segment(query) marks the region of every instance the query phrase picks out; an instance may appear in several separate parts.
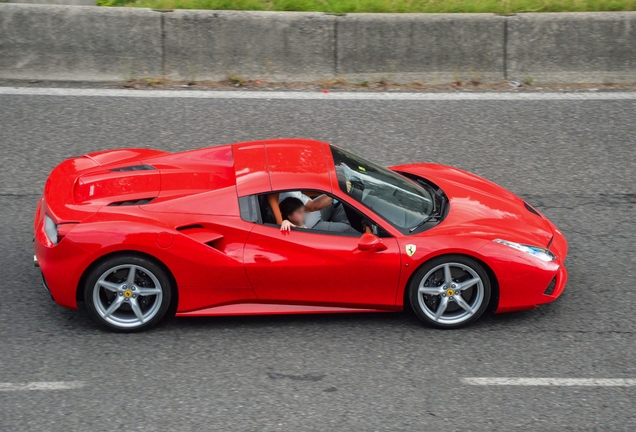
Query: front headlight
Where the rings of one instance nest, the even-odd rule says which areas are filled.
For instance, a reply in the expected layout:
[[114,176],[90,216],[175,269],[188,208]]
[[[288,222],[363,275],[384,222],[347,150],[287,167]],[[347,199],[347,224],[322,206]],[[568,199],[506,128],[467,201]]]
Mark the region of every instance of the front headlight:
[[543,261],[548,262],[555,261],[556,257],[552,252],[547,249],[539,247],[517,243],[501,239],[495,239],[494,242],[502,244],[513,248],[526,253],[530,254]]
[[57,244],[58,243],[58,239],[57,226],[53,220],[47,215],[45,215],[45,231],[49,239],[53,244]]

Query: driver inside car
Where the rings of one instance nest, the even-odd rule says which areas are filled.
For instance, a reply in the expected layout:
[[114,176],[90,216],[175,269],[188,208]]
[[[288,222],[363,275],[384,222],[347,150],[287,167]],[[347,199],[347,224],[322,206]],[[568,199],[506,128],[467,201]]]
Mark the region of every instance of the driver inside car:
[[294,191],[290,192],[284,192],[279,195],[279,205],[288,198],[295,198],[301,201],[307,212],[305,220],[305,225],[307,229],[311,229],[332,232],[339,232],[361,234],[351,226],[341,203],[334,204],[333,198],[323,194],[313,199],[299,191]]
[[282,218],[281,231],[289,231],[293,227],[306,229],[305,222],[306,215],[307,213],[304,204],[299,199],[292,197],[287,197],[279,205]]

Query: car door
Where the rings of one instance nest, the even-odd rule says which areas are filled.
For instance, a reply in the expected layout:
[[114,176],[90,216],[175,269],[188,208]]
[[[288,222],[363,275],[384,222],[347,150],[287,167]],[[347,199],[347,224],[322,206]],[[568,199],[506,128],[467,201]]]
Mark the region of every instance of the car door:
[[275,225],[257,224],[248,236],[244,251],[245,268],[249,279],[259,299],[272,302],[342,306],[394,306],[400,271],[400,256],[397,240],[391,236],[380,240],[387,249],[381,250],[376,249],[360,250],[359,245],[362,235],[356,236],[297,229],[284,233]]

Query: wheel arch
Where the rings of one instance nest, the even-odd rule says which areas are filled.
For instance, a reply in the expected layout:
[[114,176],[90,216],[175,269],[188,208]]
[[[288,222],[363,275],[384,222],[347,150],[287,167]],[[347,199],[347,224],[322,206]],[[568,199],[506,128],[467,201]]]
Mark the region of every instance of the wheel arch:
[[497,309],[499,298],[499,283],[495,273],[489,265],[482,259],[476,256],[465,253],[457,252],[448,252],[433,256],[419,263],[416,269],[412,273],[406,282],[405,286],[403,288],[403,308],[411,307],[408,293],[408,289],[418,270],[423,266],[431,261],[431,260],[449,256],[462,256],[476,261],[481,265],[487,273],[491,284],[491,295],[488,306],[486,310],[491,312]]
[[168,310],[169,312],[176,311],[176,306],[178,303],[178,289],[176,279],[167,265],[166,265],[159,259],[153,255],[135,250],[118,250],[103,255],[95,260],[85,269],[80,278],[76,288],[76,302],[84,302],[84,286],[91,271],[105,261],[112,258],[120,256],[130,255],[147,259],[153,262],[165,271],[171,283],[171,304]]

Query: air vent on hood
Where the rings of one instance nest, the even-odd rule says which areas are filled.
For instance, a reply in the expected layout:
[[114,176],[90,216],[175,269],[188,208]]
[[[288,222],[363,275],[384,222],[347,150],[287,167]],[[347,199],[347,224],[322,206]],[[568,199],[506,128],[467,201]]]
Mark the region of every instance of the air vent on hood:
[[144,199],[133,200],[123,201],[113,202],[107,205],[112,206],[124,206],[141,205],[150,203],[154,198],[142,198]]
[[524,204],[527,210],[536,215],[542,217],[542,215],[535,209],[526,202],[524,200]]
[[144,164],[142,165],[138,165],[123,167],[111,169],[112,172],[134,171],[155,170],[154,166]]

